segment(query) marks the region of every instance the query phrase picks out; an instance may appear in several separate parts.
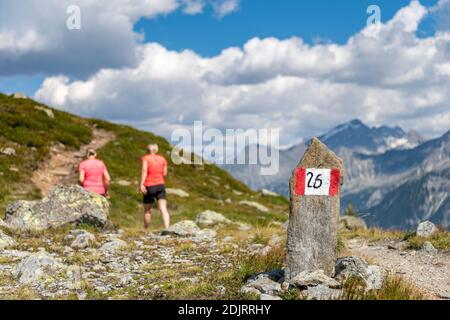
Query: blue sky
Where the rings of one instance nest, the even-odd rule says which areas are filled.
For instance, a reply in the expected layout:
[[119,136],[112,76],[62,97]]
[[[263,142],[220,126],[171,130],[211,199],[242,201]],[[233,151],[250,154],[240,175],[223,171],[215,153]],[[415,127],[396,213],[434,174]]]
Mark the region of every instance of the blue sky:
[[[208,14],[193,16],[185,15],[179,12],[166,16],[161,16],[151,20],[143,19],[135,26],[135,30],[145,33],[145,41],[149,42],[154,41],[162,44],[167,48],[175,50],[191,49],[204,56],[211,56],[219,54],[223,49],[233,46],[241,46],[249,39],[255,37],[274,37],[282,39],[294,36],[301,37],[305,42],[312,43],[318,39],[343,44],[353,35],[364,27],[368,16],[366,12],[369,5],[374,4],[379,5],[382,11],[382,21],[388,21],[401,8],[409,4],[410,0],[316,0],[312,1],[298,0],[241,0],[239,11],[220,19],[214,18],[209,7]],[[422,32],[430,33],[432,23],[424,23]],[[421,0],[422,4],[429,6],[436,4],[437,0]]]
[[[87,117],[96,117],[127,124],[169,137],[176,128],[192,128],[194,121],[203,121],[206,126],[220,129],[279,128],[283,145],[301,138],[323,133],[337,125],[358,117],[370,126],[389,125],[418,131],[427,136],[438,136],[450,129],[450,0],[129,0],[24,0],[18,1],[0,0],[0,92],[23,92],[44,104]],[[80,6],[82,29],[73,31],[66,27],[67,7],[73,4]],[[379,5],[381,12],[381,24],[367,27],[368,5]],[[193,9],[192,4],[201,4]]]
[[[329,0],[316,0],[312,1],[298,0],[241,0],[239,10],[222,18],[215,17],[211,7],[206,7],[204,14],[192,15],[186,15],[179,11],[149,19],[143,17],[134,27],[134,31],[144,34],[144,42],[157,42],[169,49],[178,51],[186,49],[192,50],[203,56],[215,56],[228,47],[241,46],[253,37],[286,39],[294,36],[302,38],[307,43],[325,42],[344,43],[354,34],[364,27],[368,16],[366,12],[368,6],[372,4],[379,5],[382,11],[382,21],[388,21],[401,8],[409,4],[410,0],[347,0],[343,1]],[[23,92],[30,96],[34,94],[48,74],[41,74],[31,75],[17,75],[5,77],[0,77],[0,91],[8,93],[17,92]],[[433,32],[433,23],[428,19],[422,23],[418,36],[428,35]],[[431,6],[436,4],[437,0],[421,0],[422,5]]]

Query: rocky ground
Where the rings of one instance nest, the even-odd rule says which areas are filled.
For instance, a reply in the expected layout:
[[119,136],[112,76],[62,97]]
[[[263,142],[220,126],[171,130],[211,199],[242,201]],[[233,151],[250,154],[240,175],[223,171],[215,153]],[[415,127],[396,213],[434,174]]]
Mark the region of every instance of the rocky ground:
[[450,252],[438,251],[428,244],[421,250],[407,250],[403,241],[383,241],[375,243],[370,243],[366,240],[358,238],[348,241],[348,247],[353,254],[364,257],[368,260],[380,266],[387,272],[394,275],[400,276],[425,292],[433,299],[450,299]]

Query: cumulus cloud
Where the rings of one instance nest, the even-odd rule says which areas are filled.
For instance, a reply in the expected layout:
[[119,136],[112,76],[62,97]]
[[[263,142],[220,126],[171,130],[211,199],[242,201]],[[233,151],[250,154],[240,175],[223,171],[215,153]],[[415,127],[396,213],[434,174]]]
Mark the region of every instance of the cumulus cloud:
[[[30,0],[12,1],[0,0],[0,76],[6,76],[18,74],[34,74],[38,73],[51,74],[61,73],[77,78],[84,77],[103,68],[117,68],[139,64],[136,53],[144,35],[136,33],[133,28],[137,21],[143,18],[153,18],[157,16],[170,14],[180,8],[187,14],[201,14],[206,4],[205,0],[60,0]],[[79,6],[81,14],[81,30],[69,30],[66,26],[67,19],[71,16],[67,12],[68,7],[74,5]],[[218,7],[221,17],[232,12],[231,5],[222,0]],[[239,1],[233,1],[235,7]]]
[[222,18],[227,15],[236,11],[239,9],[239,0],[210,0],[215,14],[217,18]]
[[339,123],[358,117],[372,125],[397,124],[432,136],[448,131],[450,125],[450,70],[450,32],[441,31],[428,38],[417,38],[416,33],[418,26],[429,11],[414,0],[410,5],[399,11],[392,20],[380,25],[369,26],[351,37],[346,44],[338,45],[333,43],[310,45],[297,38],[281,40],[275,38],[251,39],[241,48],[228,48],[218,56],[206,58],[188,50],[180,52],[170,51],[156,43],[139,45],[136,51],[136,65],[124,68],[104,68],[85,81],[73,81],[63,76],[47,78],[36,94],[37,99],[66,110],[87,116],[100,117],[133,125],[168,136],[176,128],[192,126],[194,120],[203,120],[206,126],[221,128],[280,128],[284,144],[322,132]]

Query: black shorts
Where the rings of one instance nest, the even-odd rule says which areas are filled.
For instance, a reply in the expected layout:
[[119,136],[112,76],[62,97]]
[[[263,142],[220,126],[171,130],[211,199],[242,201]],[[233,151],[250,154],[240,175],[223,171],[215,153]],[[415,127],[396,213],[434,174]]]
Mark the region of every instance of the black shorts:
[[155,199],[158,200],[166,199],[166,192],[165,185],[158,185],[156,186],[146,187],[148,193],[143,196],[143,203],[146,204],[153,204],[155,203]]

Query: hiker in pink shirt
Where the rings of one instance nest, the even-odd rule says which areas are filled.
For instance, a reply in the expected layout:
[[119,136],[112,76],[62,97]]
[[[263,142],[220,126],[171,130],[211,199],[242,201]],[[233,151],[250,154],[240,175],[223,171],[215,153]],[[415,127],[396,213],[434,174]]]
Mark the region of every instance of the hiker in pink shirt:
[[103,161],[97,159],[96,151],[92,149],[88,149],[86,156],[87,159],[80,163],[79,168],[79,179],[80,183],[85,189],[101,195],[109,199],[108,189],[109,189],[111,179],[107,169]]

